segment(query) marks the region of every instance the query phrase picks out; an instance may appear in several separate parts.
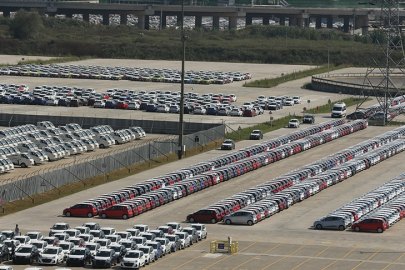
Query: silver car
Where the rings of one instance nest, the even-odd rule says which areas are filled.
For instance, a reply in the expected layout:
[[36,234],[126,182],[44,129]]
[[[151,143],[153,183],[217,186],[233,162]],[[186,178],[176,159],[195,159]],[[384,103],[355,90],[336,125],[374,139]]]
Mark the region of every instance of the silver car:
[[349,225],[349,224],[343,217],[339,216],[326,216],[314,222],[314,227],[317,229],[337,229],[342,231],[346,229]]
[[223,221],[227,224],[229,225],[232,224],[246,224],[250,226],[256,223],[257,223],[257,218],[255,213],[248,211],[237,211],[233,213],[224,217]]

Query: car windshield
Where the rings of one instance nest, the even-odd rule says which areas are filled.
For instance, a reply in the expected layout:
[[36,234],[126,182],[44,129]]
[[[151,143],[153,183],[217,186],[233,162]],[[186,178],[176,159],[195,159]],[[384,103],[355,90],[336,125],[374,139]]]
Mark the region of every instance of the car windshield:
[[105,257],[110,257],[110,251],[105,251],[101,250],[97,252],[96,256]]
[[185,234],[177,234],[175,235],[179,236],[180,239],[184,239],[185,238]]
[[342,111],[343,107],[335,107],[334,105],[333,110],[336,111]]
[[161,240],[156,240],[156,241],[161,243],[161,245],[165,245],[166,243],[167,242],[163,239],[159,239]]
[[164,233],[168,233],[168,228],[160,228],[158,229],[164,232]]
[[100,241],[95,241],[95,243],[99,243],[101,247],[102,246],[107,246],[107,241],[99,240]]
[[84,255],[85,254],[85,250],[83,249],[81,250],[75,249],[71,251],[70,254],[73,255]]
[[252,134],[260,134],[260,131],[253,131]]
[[147,245],[152,247],[153,249],[157,249],[158,248],[158,244],[156,243],[147,243]]
[[143,247],[139,248],[139,250],[145,252],[143,253],[149,254],[149,248],[141,248]]
[[43,254],[57,254],[57,249],[44,249]]
[[110,246],[107,248],[109,248],[115,251],[116,252],[120,252],[121,247],[119,246]]
[[136,252],[130,252],[126,254],[125,257],[126,258],[138,258],[140,257],[140,253]]
[[86,245],[84,246],[90,250],[95,250],[96,249],[96,245]]
[[142,236],[144,237],[148,240],[152,240],[152,235],[150,234],[146,234]]
[[308,118],[312,118],[312,115],[306,115],[303,117]]
[[132,239],[138,244],[142,244],[143,243],[143,239],[138,238],[134,238],[136,239]]
[[58,247],[60,247],[64,250],[69,250],[70,249],[70,245],[68,244],[59,244]]
[[78,245],[80,240],[78,239],[73,239],[69,241],[73,243],[76,245]]
[[191,226],[197,230],[202,230],[202,226],[198,225],[193,225]]
[[16,251],[19,253],[31,253],[31,251],[32,249],[28,247],[21,247]]
[[130,248],[131,247],[131,243],[129,242],[120,242],[120,244],[126,248]]
[[35,246],[39,249],[41,249],[42,248],[44,244],[42,243],[30,243]]
[[99,237],[100,236],[100,232],[92,232],[91,234],[95,237]]
[[65,230],[66,229],[65,225],[61,225],[55,224],[52,229],[59,230]]
[[37,239],[37,234],[26,234],[26,236],[27,236],[31,239]]
[[225,140],[224,143],[232,143],[232,141],[230,140]]
[[3,232],[1,233],[7,237],[5,238],[10,238],[13,233],[11,232]]
[[49,244],[53,244],[54,243],[54,239],[44,239],[44,241],[45,241]]

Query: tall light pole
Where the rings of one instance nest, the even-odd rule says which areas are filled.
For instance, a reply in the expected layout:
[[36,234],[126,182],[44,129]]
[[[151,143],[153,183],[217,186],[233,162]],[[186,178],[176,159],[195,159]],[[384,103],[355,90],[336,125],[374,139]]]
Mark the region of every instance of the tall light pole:
[[329,67],[330,63],[330,55],[329,57],[330,53],[329,55],[330,45],[328,45],[328,75],[329,77],[330,65]]
[[184,86],[185,64],[185,38],[186,38],[184,34],[184,0],[182,0],[182,7],[181,14],[182,18],[181,25],[181,31],[182,53],[182,61],[181,82],[181,90],[180,107],[179,128],[179,142],[178,159],[182,159],[183,155],[183,144],[184,122]]

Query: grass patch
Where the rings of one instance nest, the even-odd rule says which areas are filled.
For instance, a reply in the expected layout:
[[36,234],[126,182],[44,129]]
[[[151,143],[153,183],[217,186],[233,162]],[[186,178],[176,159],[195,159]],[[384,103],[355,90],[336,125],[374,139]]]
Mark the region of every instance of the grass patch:
[[[104,177],[103,174],[82,180],[86,183],[85,187],[82,181],[75,182],[59,187],[61,195],[57,189],[50,190],[40,194],[30,195],[34,200],[34,204],[31,199],[32,198],[27,197],[21,200],[6,203],[2,205],[3,211],[0,210],[0,217],[21,211],[33,207],[67,196],[104,184],[110,182],[116,181],[126,177],[170,163],[178,160],[177,154],[173,153],[168,155],[159,157],[148,161],[149,163],[145,162],[134,164],[128,167],[131,171],[130,173],[125,167],[111,172],[107,173],[108,177]],[[201,153],[210,151],[220,147],[222,140],[211,142],[202,147],[202,146],[186,149],[184,159]]]
[[[332,104],[321,105],[323,106],[318,106],[318,111],[316,107],[305,111],[305,113],[311,114],[326,113],[330,113],[334,103],[330,103]],[[358,100],[355,98],[348,98],[341,100],[341,101],[345,103],[347,108],[348,107],[353,106],[358,104]],[[369,98],[365,100],[368,101],[372,100],[372,98]]]
[[258,129],[262,131],[264,133],[266,133],[286,127],[287,126],[290,119],[299,119],[299,121],[302,117],[303,116],[291,115],[290,116],[286,116],[282,118],[277,119],[271,122],[270,121],[250,127],[242,129],[239,133],[239,131],[235,131],[226,135],[226,138],[231,139],[235,141],[239,141],[249,139],[249,136],[252,131]]
[[[282,83],[311,76],[318,74],[327,72],[328,71],[328,67],[327,65],[323,65],[323,66],[316,68],[301,71],[287,74],[282,75],[284,76],[269,79],[267,78],[261,80],[257,80],[250,82],[245,82],[244,86],[247,87],[252,87],[269,88],[274,87]],[[337,66],[331,65],[330,66],[329,70],[331,71],[340,69],[348,67],[347,65],[341,65]]]

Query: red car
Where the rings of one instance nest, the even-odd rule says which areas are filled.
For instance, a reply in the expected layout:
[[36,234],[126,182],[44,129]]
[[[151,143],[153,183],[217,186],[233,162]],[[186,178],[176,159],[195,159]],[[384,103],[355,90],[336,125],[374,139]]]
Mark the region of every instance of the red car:
[[121,101],[117,103],[116,106],[117,109],[127,109],[128,107],[128,103],[123,101]]
[[198,211],[188,215],[187,218],[188,221],[192,223],[197,222],[209,222],[214,223],[218,222],[222,219],[221,214],[218,210],[214,209],[202,209]]
[[117,205],[113,206],[100,212],[99,215],[103,218],[119,218],[128,219],[129,217],[133,217],[133,211],[131,207],[127,205]]
[[388,227],[388,220],[380,218],[368,218],[356,223],[355,223],[350,227],[357,232],[362,231],[375,231],[381,233],[387,229]]
[[96,206],[95,208],[93,204],[85,203],[81,203],[70,207],[63,210],[63,215],[68,216],[66,217],[75,216],[83,216],[92,217],[96,215],[97,215],[98,212]]
[[248,117],[252,117],[256,116],[256,111],[253,109],[247,109],[243,112],[243,116]]

